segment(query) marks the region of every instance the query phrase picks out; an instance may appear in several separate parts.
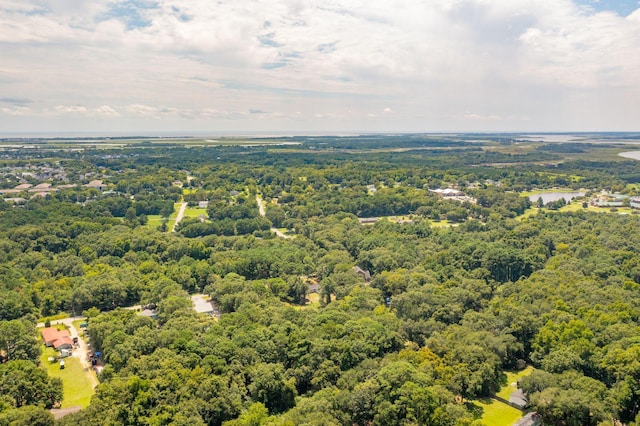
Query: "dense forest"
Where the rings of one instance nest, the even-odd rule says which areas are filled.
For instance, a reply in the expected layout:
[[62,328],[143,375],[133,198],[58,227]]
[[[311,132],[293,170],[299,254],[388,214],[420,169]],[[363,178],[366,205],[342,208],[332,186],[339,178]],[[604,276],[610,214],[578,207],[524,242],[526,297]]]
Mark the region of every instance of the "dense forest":
[[[590,194],[603,191],[639,194],[640,162],[604,155],[617,145],[516,143],[514,135],[467,135],[452,137],[375,135],[343,138],[312,137],[213,145],[141,142],[105,148],[71,148],[55,140],[32,148],[6,148],[0,151],[1,188],[8,189],[27,184],[17,192],[5,192],[0,214],[0,425],[474,425],[488,425],[474,401],[493,397],[507,382],[505,372],[534,367],[518,384],[547,425],[640,425],[640,239],[640,215],[607,209],[595,212],[579,199],[576,209],[536,206],[521,192],[547,188],[580,189]],[[43,346],[37,324],[67,316],[86,318],[86,336],[103,365],[93,397],[86,408],[55,420],[49,411],[63,400],[64,384],[41,367]],[[210,296],[220,315],[202,315],[193,310],[190,294]],[[172,227],[179,204],[199,210]],[[28,187],[50,182],[56,190],[35,196]],[[444,197],[435,190],[453,187],[465,197]],[[134,305],[155,308],[157,317],[141,316]],[[105,187],[89,184],[99,178]]]

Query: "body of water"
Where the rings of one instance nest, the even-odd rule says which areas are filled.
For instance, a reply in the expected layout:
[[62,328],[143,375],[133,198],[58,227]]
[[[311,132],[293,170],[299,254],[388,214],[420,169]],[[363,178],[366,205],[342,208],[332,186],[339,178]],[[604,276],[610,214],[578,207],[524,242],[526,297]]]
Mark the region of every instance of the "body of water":
[[640,160],[640,151],[627,151],[629,152],[624,152],[617,154],[620,156],[627,158],[638,160]]
[[529,196],[529,200],[533,203],[537,202],[538,198],[542,198],[544,204],[562,199],[563,198],[568,202],[577,197],[584,196],[586,192],[576,191],[549,191],[535,194]]

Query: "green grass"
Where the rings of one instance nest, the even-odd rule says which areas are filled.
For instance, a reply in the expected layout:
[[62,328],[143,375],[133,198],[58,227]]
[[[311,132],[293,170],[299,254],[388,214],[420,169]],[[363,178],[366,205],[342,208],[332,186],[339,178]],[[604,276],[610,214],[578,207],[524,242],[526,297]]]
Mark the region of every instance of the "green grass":
[[71,316],[67,313],[63,312],[60,313],[55,315],[39,318],[38,322],[44,323],[48,320],[52,322],[58,320],[68,318]]
[[52,348],[46,347],[41,356],[41,366],[47,370],[49,376],[62,378],[63,384],[63,399],[61,404],[61,408],[67,408],[75,406],[82,406],[83,408],[89,405],[91,398],[94,393],[91,379],[87,376],[90,374],[96,374],[92,370],[85,371],[78,358],[70,357],[65,358],[65,369],[60,369],[59,362],[50,363],[47,357],[56,356],[57,352]]
[[507,377],[507,384],[501,388],[499,392],[495,395],[504,399],[509,400],[511,393],[517,390],[517,381],[522,378],[527,376],[533,372],[534,368],[532,366],[528,366],[524,369],[519,371],[509,371],[505,372]]
[[523,416],[523,412],[497,400],[487,398],[485,399],[478,399],[469,401],[467,405],[480,419],[483,424],[494,426],[510,426]]
[[436,221],[430,220],[429,221],[430,227],[437,228],[444,228],[453,226],[457,226],[458,225],[447,220]]
[[[148,221],[145,227],[155,230],[163,223],[164,219],[159,215],[148,215],[147,217]],[[174,224],[180,207],[180,203],[174,203],[174,211],[169,218],[167,225],[167,230],[170,231]],[[186,211],[184,216],[187,217]]]
[[161,216],[159,215],[150,215],[146,217],[148,218],[148,220],[147,224],[145,226],[152,229],[156,229],[161,225],[163,220]]
[[587,190],[583,188],[578,190],[571,188],[549,188],[545,189],[538,189],[530,191],[523,191],[519,193],[520,196],[525,197],[529,197],[535,195],[551,193],[562,192],[587,192]]
[[616,207],[617,211],[611,211],[611,207],[599,207],[590,205],[586,208],[581,207],[584,200],[576,200],[562,207],[558,210],[551,210],[544,208],[539,209],[535,207],[532,207],[528,209],[521,215],[516,218],[518,220],[522,220],[535,215],[540,211],[553,212],[555,211],[560,212],[567,212],[586,211],[596,213],[625,214],[632,214],[633,210],[629,207]]
[[[84,329],[80,328],[80,325],[88,321],[84,319],[80,319],[80,320],[73,321],[72,323],[77,332],[78,332],[79,336],[82,336],[83,332],[83,330]],[[86,339],[82,339],[85,340],[86,342]]]
[[537,215],[538,213],[541,209],[539,209],[535,207],[530,207],[529,209],[525,210],[525,212],[521,215],[515,218],[520,221],[529,217]]
[[632,209],[629,207],[616,207],[617,211],[611,211],[612,207],[601,207],[593,206],[589,205],[586,209],[582,207],[582,201],[575,201],[566,205],[559,209],[560,213],[561,212],[588,211],[597,213],[630,214],[632,213]]
[[207,209],[195,207],[187,207],[184,214],[184,218],[190,217],[192,218],[196,218],[202,215],[208,218]]

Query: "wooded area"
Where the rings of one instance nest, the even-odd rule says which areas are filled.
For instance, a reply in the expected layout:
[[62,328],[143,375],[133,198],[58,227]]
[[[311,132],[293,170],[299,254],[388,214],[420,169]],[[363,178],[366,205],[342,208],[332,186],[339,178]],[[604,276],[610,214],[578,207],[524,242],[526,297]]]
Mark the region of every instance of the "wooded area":
[[[557,188],[639,194],[640,162],[608,156],[616,145],[516,143],[510,135],[441,137],[409,135],[397,136],[292,138],[301,145],[212,146],[135,144],[107,149],[73,149],[55,142],[28,149],[6,148],[0,154],[2,189],[48,181],[55,189],[37,197],[27,189],[5,194],[0,211],[0,424],[54,425],[50,409],[62,400],[62,383],[37,365],[43,344],[38,338],[37,323],[61,314],[88,317],[87,337],[105,365],[90,406],[54,422],[63,425],[483,425],[472,400],[492,396],[507,383],[505,371],[520,368],[523,360],[536,369],[519,383],[534,410],[550,425],[640,425],[640,247],[640,214],[594,213],[580,207],[570,213],[534,207],[522,190]],[[165,224],[179,200],[200,208],[201,214],[184,218],[172,234]],[[188,296],[194,293],[209,295],[221,316],[198,315]],[[132,306],[157,307],[157,318],[141,316]],[[453,187],[468,198],[459,200],[433,191]],[[255,196],[264,200],[267,210],[262,217]],[[149,225],[152,216],[164,218],[163,226]],[[100,189],[87,185],[97,178],[105,183]],[[65,176],[42,178],[47,170]],[[288,238],[275,236],[273,227]]]

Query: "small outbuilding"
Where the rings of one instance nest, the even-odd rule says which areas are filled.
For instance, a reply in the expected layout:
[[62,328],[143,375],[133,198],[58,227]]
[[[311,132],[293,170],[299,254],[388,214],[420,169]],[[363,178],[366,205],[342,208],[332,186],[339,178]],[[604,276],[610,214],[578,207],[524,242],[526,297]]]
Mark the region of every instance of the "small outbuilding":
[[512,405],[517,407],[521,409],[525,409],[529,404],[528,398],[522,389],[518,389],[511,393],[511,394],[509,398],[509,403]]
[[353,271],[358,274],[362,276],[367,283],[371,281],[371,275],[369,271],[363,269],[358,266],[354,266],[356,267],[353,267]]
[[158,313],[156,309],[152,309],[146,308],[139,312],[138,315],[141,316],[148,317],[154,319],[158,319]]
[[100,191],[101,191],[104,189],[105,185],[104,185],[102,180],[93,180],[88,183],[89,184],[82,185],[85,187],[94,188]]
[[214,315],[214,313],[216,310],[211,302],[212,301],[207,300],[204,295],[192,295],[191,298],[193,305],[195,311],[202,314]]

